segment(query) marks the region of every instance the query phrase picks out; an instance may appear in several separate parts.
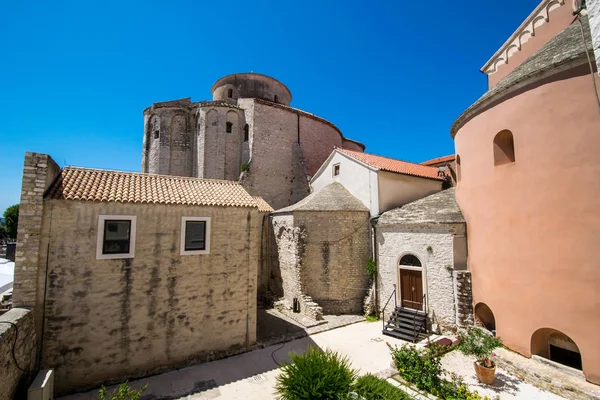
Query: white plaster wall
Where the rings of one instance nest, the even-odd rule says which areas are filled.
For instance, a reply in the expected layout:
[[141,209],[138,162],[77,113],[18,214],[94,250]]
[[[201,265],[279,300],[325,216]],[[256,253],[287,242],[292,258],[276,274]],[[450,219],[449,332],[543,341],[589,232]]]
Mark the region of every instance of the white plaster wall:
[[588,11],[594,49],[595,56],[599,74],[600,74],[600,0],[589,0],[587,6]]
[[379,180],[378,184],[379,194],[379,212],[382,213],[438,192],[442,190],[442,181],[411,176],[384,171],[378,171]]
[[[379,214],[378,199],[377,176],[377,171],[368,167],[348,156],[335,150],[332,157],[325,162],[324,167],[318,171],[311,181],[312,190],[317,191],[326,186],[334,182],[338,182],[344,186],[351,194],[362,202],[371,211],[371,216],[375,216]],[[333,176],[333,166],[338,163],[340,164],[340,174],[336,177]]]
[[[378,285],[380,308],[382,308],[394,290],[394,284],[398,285],[398,270],[399,256],[404,253],[412,253],[420,259],[423,266],[423,278],[426,282],[426,291],[429,316],[432,324],[437,324],[444,328],[454,325],[456,321],[454,287],[452,271],[454,255],[453,250],[453,228],[441,226],[437,227],[377,226],[378,252]],[[386,320],[393,307],[393,298],[386,309]],[[401,295],[397,292],[398,304]],[[432,247],[428,251],[428,246]]]

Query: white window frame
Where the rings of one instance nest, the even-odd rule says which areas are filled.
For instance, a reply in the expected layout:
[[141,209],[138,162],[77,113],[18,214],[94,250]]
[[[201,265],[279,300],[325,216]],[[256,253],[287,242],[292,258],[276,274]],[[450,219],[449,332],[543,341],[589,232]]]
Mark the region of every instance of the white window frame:
[[[137,217],[134,215],[99,215],[98,220],[97,246],[96,259],[100,260],[113,259],[125,259],[134,258],[136,237],[136,227]],[[130,244],[128,253],[112,254],[102,254],[103,247],[105,226],[105,220],[129,220],[131,224],[130,231]]]
[[[210,244],[211,222],[211,217],[182,217],[181,223],[180,242],[180,255],[203,255],[210,254]],[[205,238],[205,250],[185,250],[185,244],[186,222],[190,221],[205,221],[206,225]]]
[[[341,167],[340,163],[335,163],[337,164],[333,164],[332,169],[332,175],[334,178],[339,176],[341,172]],[[335,173],[336,169],[337,166],[338,168],[338,172],[337,174]]]

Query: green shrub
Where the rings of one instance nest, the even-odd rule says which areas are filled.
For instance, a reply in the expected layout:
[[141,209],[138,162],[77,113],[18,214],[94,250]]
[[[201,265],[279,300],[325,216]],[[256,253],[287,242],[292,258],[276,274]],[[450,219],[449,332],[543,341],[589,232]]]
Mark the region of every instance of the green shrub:
[[141,390],[135,390],[130,388],[127,381],[125,382],[109,394],[104,386],[100,387],[98,399],[101,400],[139,400],[143,392],[147,389],[147,385],[142,386]]
[[249,171],[250,167],[250,164],[248,163],[243,163],[241,166],[241,172],[245,172]]
[[359,395],[361,399],[368,400],[408,400],[412,398],[409,395],[388,382],[373,375],[369,374],[358,378],[352,390]]
[[[390,349],[394,363],[399,372],[400,376],[408,382],[416,385],[418,389],[426,391],[442,399],[455,400],[480,400],[483,398],[476,392],[470,392],[461,378],[454,374],[450,374],[451,380],[449,381],[443,378],[446,373],[441,366],[441,357],[445,353],[444,348],[432,343],[424,349],[420,350],[415,347],[406,344],[399,348],[388,345]],[[487,396],[482,399],[488,399]]]
[[377,315],[373,314],[370,314],[365,316],[367,322],[377,322],[379,320]]
[[280,400],[342,399],[346,399],[357,374],[351,367],[347,358],[329,350],[324,352],[317,348],[309,347],[306,353],[300,355],[293,353],[289,354],[293,363],[286,363],[281,369],[281,373],[277,376],[276,391]]
[[372,278],[374,278],[377,272],[377,265],[373,259],[374,258],[369,258],[366,268],[367,275]]
[[474,355],[479,363],[487,367],[493,367],[495,364],[491,357],[495,355],[492,350],[502,345],[501,339],[490,335],[478,328],[470,327],[465,330],[459,331],[459,337],[460,341],[458,348],[464,355]]

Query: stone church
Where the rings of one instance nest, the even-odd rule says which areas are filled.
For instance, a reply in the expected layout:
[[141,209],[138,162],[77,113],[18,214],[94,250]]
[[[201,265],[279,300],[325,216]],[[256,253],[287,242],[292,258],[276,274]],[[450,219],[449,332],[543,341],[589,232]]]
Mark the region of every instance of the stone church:
[[276,209],[288,206],[309,195],[309,181],[335,147],[364,152],[364,144],[346,138],[334,124],[311,113],[290,107],[292,94],[284,84],[271,77],[255,73],[241,73],[226,76],[216,81],[212,88],[213,99],[209,101],[192,102],[190,98],[156,103],[144,110],[144,135],[142,155],[142,172],[149,173],[214,179],[237,180],[253,195],[259,195]]

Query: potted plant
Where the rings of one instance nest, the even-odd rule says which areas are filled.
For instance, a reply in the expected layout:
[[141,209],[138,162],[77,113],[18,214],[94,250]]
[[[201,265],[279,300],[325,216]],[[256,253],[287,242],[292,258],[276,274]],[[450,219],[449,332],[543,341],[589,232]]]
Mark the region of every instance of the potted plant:
[[494,383],[496,366],[492,358],[496,354],[492,351],[501,345],[501,340],[489,334],[478,328],[469,327],[465,330],[459,332],[460,343],[458,348],[464,355],[472,355],[476,357],[474,364],[475,371],[479,382],[490,385]]

